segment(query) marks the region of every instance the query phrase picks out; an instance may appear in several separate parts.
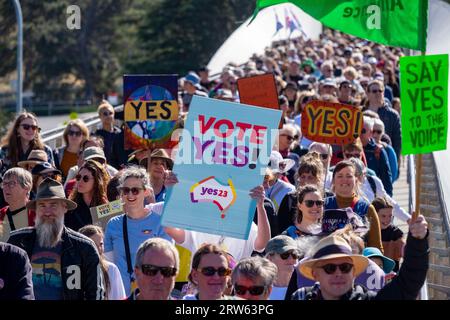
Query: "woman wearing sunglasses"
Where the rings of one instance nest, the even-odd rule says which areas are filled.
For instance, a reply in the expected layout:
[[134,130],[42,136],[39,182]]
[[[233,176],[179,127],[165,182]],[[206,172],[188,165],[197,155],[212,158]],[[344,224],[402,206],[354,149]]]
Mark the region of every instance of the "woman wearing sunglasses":
[[356,176],[356,170],[354,165],[351,161],[345,160],[336,165],[333,173],[332,188],[336,195],[325,199],[325,209],[337,209],[349,207],[362,218],[364,222],[369,221],[370,227],[366,240],[367,246],[376,247],[383,252],[383,249],[381,239],[381,232],[379,219],[375,209],[368,201],[361,196],[360,183]]
[[[303,157],[297,172],[296,175],[297,186],[300,188],[307,185],[314,186],[319,190],[323,190],[324,170],[318,153],[312,152],[307,154]],[[278,224],[279,230],[285,230],[290,227],[291,227],[293,222],[295,223],[298,212],[298,192],[291,192],[286,195],[281,203],[278,213]],[[325,195],[331,196],[334,195],[326,190]]]
[[77,231],[86,225],[92,224],[92,215],[89,209],[107,203],[106,187],[109,181],[109,177],[102,165],[96,161],[92,160],[87,160],[80,168],[76,177],[76,185],[69,197],[73,201],[77,203],[77,208],[65,214],[65,226],[74,230]]
[[161,225],[161,215],[149,210],[144,207],[144,199],[153,193],[149,177],[145,169],[136,167],[129,167],[123,171],[119,184],[120,195],[123,203],[124,214],[119,215],[111,218],[107,224],[105,234],[105,256],[117,265],[120,271],[123,281],[126,293],[131,294],[135,288],[135,276],[133,270],[133,264],[139,245],[149,238],[159,237],[172,241],[171,237],[167,235]]
[[282,234],[271,239],[266,246],[266,258],[272,262],[277,266],[277,272],[275,281],[273,283],[272,291],[269,297],[269,300],[287,300],[286,293],[296,265],[300,256],[297,244],[297,242],[290,237]]
[[7,133],[0,142],[0,176],[10,168],[18,166],[18,162],[27,160],[31,151],[36,149],[43,150],[47,153],[48,160],[52,165],[54,162],[51,148],[43,143],[39,134],[40,130],[36,116],[32,113],[24,112],[19,114],[14,123]]
[[89,131],[86,125],[81,119],[70,120],[64,131],[63,136],[65,145],[59,149],[55,150],[55,161],[58,168],[62,171],[64,179],[66,178],[70,168],[77,165],[80,150],[82,145],[85,140],[89,139]]
[[189,281],[195,285],[197,289],[197,293],[193,295],[187,295],[183,297],[183,300],[211,300],[230,299],[230,297],[225,295],[224,293],[232,271],[229,267],[227,253],[214,244],[204,244],[195,252],[192,263],[192,268],[189,277]]
[[278,270],[277,266],[272,262],[265,258],[258,256],[254,256],[249,258],[243,259],[239,262],[233,270],[232,277],[232,281],[235,295],[240,298],[248,300],[267,300],[271,294],[274,282],[276,278]]
[[282,234],[290,237],[294,239],[305,236],[311,236],[319,232],[320,232],[320,225],[318,224],[322,216],[324,203],[321,191],[315,185],[307,185],[300,188],[297,193],[297,211],[294,217],[294,224],[287,228]]

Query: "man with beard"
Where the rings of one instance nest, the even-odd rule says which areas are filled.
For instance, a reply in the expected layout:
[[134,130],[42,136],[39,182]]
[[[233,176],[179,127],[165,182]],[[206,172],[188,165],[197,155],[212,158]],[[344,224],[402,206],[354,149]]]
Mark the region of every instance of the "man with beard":
[[64,214],[69,210],[76,209],[76,203],[65,198],[63,186],[58,182],[47,177],[38,187],[36,199],[27,204],[28,209],[36,210],[36,218],[35,227],[23,228],[12,232],[8,242],[25,250],[31,261],[33,272],[33,283],[36,300],[104,300],[103,278],[97,250],[92,240],[64,226]]

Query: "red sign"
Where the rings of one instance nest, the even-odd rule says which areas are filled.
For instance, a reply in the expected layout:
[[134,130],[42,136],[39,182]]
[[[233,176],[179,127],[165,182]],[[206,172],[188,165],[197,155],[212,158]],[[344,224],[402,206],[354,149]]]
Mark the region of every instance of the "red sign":
[[357,107],[349,105],[328,102],[318,101],[312,101],[305,106],[301,116],[302,130],[303,135],[310,140],[330,144],[347,144],[353,142],[361,133],[363,122],[363,117],[361,109]]
[[278,101],[278,94],[275,81],[273,74],[266,74],[253,77],[241,78],[237,81],[240,99],[240,103],[263,107],[274,109],[280,109]]

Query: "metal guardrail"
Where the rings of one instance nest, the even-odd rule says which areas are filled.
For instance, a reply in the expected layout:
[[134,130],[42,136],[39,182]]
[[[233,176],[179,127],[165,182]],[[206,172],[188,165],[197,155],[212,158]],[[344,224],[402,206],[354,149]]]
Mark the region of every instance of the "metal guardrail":
[[[440,175],[437,165],[435,168],[435,173],[438,184],[438,192],[439,198],[442,204],[442,208],[443,212],[442,212],[445,231],[447,238],[447,242],[450,246],[450,221],[448,209],[446,205],[445,204],[445,198],[442,184],[441,183],[442,179],[448,178],[449,177],[444,177]],[[433,154],[433,160],[435,156],[433,152]]]
[[[48,145],[53,149],[61,147],[63,144],[63,133],[66,127],[67,126],[62,126],[43,132],[41,135],[44,143]],[[83,120],[88,128],[90,132],[95,132],[99,127],[101,122],[98,116],[99,115],[95,115],[90,117]],[[114,108],[116,112],[121,111],[124,107],[121,105]]]

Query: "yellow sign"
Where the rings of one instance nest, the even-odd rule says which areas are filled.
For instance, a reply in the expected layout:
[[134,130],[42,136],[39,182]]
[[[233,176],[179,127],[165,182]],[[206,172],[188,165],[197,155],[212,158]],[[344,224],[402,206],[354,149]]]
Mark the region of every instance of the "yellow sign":
[[157,120],[163,120],[174,121],[178,120],[178,116],[179,110],[178,106],[177,101],[173,100],[153,100],[151,101],[127,101],[124,109],[125,111],[125,121],[134,121]]
[[93,224],[97,225],[105,229],[107,222],[113,217],[123,213],[123,206],[121,200],[117,200],[99,206],[90,208]]

